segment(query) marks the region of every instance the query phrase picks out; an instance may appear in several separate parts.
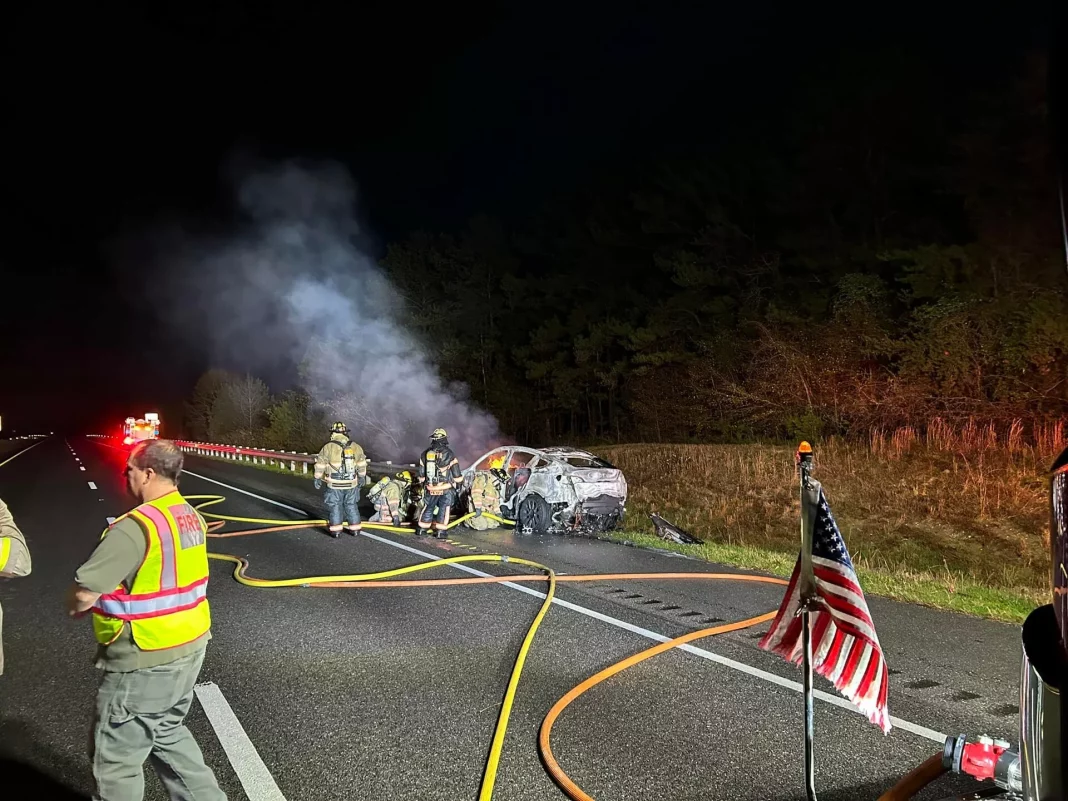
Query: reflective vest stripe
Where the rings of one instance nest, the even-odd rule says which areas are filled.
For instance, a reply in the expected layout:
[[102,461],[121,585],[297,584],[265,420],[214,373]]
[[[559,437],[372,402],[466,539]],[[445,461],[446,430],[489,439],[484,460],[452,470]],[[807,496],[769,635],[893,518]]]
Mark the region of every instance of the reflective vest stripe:
[[203,520],[176,490],[162,498],[143,504],[127,514],[141,528],[147,548],[130,586],[119,585],[114,592],[101,595],[93,608],[94,632],[99,643],[109,645],[117,640],[129,625],[134,644],[143,651],[154,651],[175,647],[195,640],[210,630],[211,621],[209,601],[205,593],[209,573]]
[[4,569],[10,556],[11,546],[11,538],[7,537],[0,537],[0,572]]
[[206,599],[206,590],[207,578],[185,589],[149,595],[132,596],[115,594],[101,597],[93,610],[117,619],[132,620],[156,617],[194,607]]
[[153,534],[159,541],[161,553],[160,588],[164,590],[172,590],[178,588],[177,573],[177,564],[173,537],[170,524],[165,514],[156,507],[146,504],[134,512],[148,519],[152,523],[148,530],[153,530]]

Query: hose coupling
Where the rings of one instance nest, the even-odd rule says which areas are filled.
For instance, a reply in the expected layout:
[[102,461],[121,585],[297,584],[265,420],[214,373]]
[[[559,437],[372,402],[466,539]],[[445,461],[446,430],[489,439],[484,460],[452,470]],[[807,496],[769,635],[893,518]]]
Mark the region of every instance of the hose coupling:
[[962,773],[982,781],[991,781],[1000,788],[1013,793],[1022,793],[1022,771],[1019,753],[1011,749],[1011,745],[1008,741],[982,736],[975,742],[968,742],[966,735],[961,734],[956,737],[947,737],[943,753],[942,762],[946,769],[955,773]]

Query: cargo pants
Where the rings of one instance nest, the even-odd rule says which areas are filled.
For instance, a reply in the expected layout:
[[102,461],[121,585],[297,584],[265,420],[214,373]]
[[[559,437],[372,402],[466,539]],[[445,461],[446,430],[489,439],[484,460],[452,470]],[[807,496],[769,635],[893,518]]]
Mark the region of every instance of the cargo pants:
[[438,495],[424,494],[424,505],[417,524],[419,529],[425,532],[433,527],[436,536],[444,537],[450,523],[452,509],[457,499],[456,490],[448,489]]
[[92,801],[142,801],[144,793],[144,762],[150,761],[172,801],[227,801],[212,771],[206,764],[200,749],[184,722],[192,702],[194,689],[206,652],[202,650],[165,665],[122,673],[105,671],[98,693],[90,755],[96,786]]
[[324,493],[324,503],[326,507],[328,516],[328,530],[335,535],[344,528],[353,534],[362,530],[361,521],[358,505],[360,494],[360,488],[344,489],[339,489],[327,486]]

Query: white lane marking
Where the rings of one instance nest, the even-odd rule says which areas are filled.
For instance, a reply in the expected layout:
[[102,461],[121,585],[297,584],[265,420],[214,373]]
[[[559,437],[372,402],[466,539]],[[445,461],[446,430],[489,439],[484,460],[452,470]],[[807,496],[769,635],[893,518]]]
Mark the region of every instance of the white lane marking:
[[84,471],[87,469],[83,466],[81,466],[78,468],[82,471]]
[[[675,648],[800,693],[803,692],[803,684],[690,644],[682,644]],[[667,642],[672,638],[574,603],[554,597],[553,603],[576,612],[658,642]],[[936,742],[945,744],[946,735],[918,724],[891,716],[892,725]],[[847,699],[819,690],[814,690],[814,696],[830,704],[855,713],[861,714]],[[363,531],[363,536],[437,561],[443,558]],[[500,582],[504,586],[544,600],[547,594],[512,582]],[[452,564],[448,566],[482,577],[490,577],[490,574],[462,564]]]
[[114,524],[116,518],[110,516],[106,518],[108,524],[110,525]]
[[94,482],[90,481],[88,483],[89,488],[94,490],[98,489]]
[[21,455],[43,443],[46,440],[41,440],[19,451],[2,462],[0,462],[0,467],[5,465],[12,461],[16,458]]
[[308,517],[307,513],[302,510],[268,498],[253,493],[198,474],[187,470],[183,469],[181,473],[193,476],[205,481],[219,485],[257,499],[294,512]]
[[229,704],[216,684],[209,682],[196,685],[195,693],[250,801],[285,801],[285,798]]
[[[803,694],[803,684],[687,643],[675,647],[681,650],[784,688]],[[556,597],[552,603],[657,642],[666,642],[673,638]],[[890,720],[893,726],[941,744],[947,739],[945,734],[913,722],[891,716]],[[433,561],[440,561],[445,558],[372,534],[365,529],[361,532],[363,536]],[[862,714],[847,699],[819,690],[814,690],[814,697],[856,714]],[[206,480],[275,505],[308,516],[303,511],[274,500],[257,495],[221,482],[204,478]],[[502,586],[542,599],[546,594],[513,582],[500,582]],[[451,564],[450,567],[481,577],[490,577],[493,575],[462,564]],[[189,473],[199,478],[204,477]]]

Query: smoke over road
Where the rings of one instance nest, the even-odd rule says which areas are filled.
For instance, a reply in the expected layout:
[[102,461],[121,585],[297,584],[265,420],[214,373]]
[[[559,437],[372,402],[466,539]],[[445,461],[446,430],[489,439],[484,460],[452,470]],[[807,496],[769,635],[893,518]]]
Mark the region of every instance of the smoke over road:
[[238,235],[192,240],[184,234],[170,237],[162,271],[174,300],[173,319],[181,328],[207,338],[215,361],[269,378],[299,369],[300,382],[315,402],[349,425],[354,437],[376,458],[410,457],[426,446],[432,429],[445,426],[461,461],[472,459],[502,441],[496,421],[469,400],[466,387],[443,382],[428,351],[406,330],[404,303],[377,264],[359,249],[360,229],[354,218],[356,191],[346,170],[335,164],[300,165],[290,162],[247,173],[238,181],[237,200],[248,223]]

